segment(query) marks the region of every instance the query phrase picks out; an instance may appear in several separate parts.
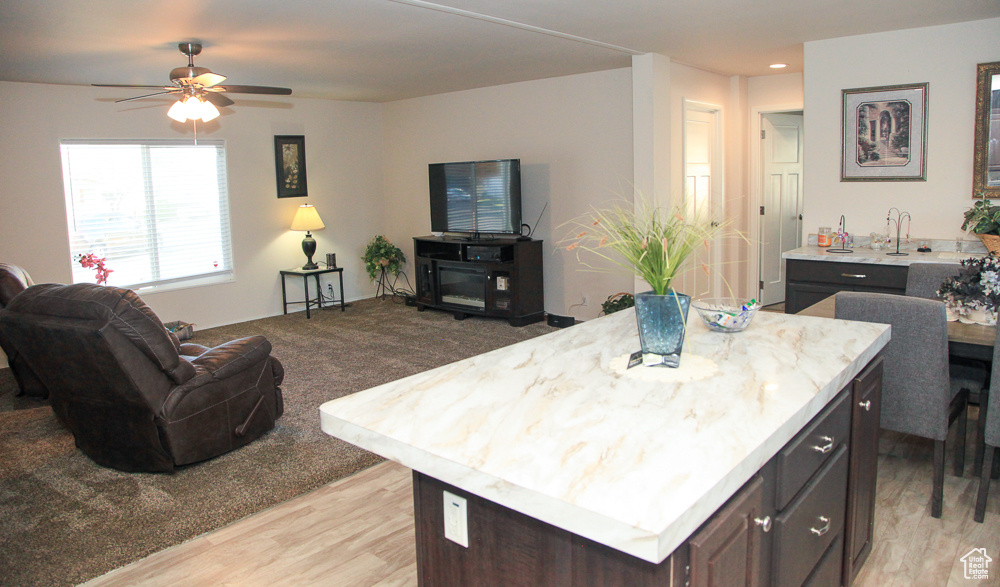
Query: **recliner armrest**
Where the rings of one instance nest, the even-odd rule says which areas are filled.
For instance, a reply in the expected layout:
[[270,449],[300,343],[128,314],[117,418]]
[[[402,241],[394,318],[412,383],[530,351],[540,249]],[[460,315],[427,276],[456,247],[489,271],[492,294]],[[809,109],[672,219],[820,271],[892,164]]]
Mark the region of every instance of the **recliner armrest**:
[[252,365],[267,358],[270,354],[272,346],[265,337],[257,335],[228,342],[208,350],[195,358],[191,361],[197,371],[206,370],[216,379],[224,379],[247,368]]

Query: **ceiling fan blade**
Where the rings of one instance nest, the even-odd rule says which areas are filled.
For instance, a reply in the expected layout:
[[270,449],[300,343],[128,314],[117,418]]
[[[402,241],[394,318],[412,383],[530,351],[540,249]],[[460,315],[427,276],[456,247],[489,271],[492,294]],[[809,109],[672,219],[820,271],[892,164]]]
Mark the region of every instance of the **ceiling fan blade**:
[[181,91],[176,89],[172,89],[170,90],[157,92],[149,94],[118,100],[116,100],[115,103],[119,103],[124,102],[146,98],[159,95],[179,93]]
[[225,107],[234,104],[235,102],[222,94],[214,92],[205,92],[203,96],[205,100],[212,103],[217,107]]
[[165,90],[177,89],[173,86],[151,85],[143,85],[121,84],[91,84],[92,86],[99,87],[107,87],[130,88],[148,88],[150,89],[157,88]]
[[216,86],[214,89],[231,93],[265,94],[280,95],[290,95],[293,91],[288,88],[263,86],[233,85],[226,85],[224,86]]
[[192,78],[189,83],[201,85],[203,87],[211,87],[223,82],[226,78],[226,76],[221,75],[210,72],[207,72]]

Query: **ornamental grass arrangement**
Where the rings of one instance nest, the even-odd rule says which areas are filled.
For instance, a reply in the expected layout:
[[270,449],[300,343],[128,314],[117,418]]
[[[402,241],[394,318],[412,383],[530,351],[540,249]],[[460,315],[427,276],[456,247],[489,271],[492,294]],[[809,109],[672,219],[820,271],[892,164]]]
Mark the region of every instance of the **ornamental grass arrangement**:
[[[648,283],[656,295],[669,294],[673,280],[681,274],[686,262],[701,247],[707,248],[714,238],[730,234],[726,222],[713,222],[707,214],[694,213],[686,218],[684,206],[677,206],[669,211],[656,206],[637,195],[635,205],[624,199],[613,203],[606,211],[593,208],[591,212],[566,223],[571,229],[568,236],[560,244],[567,250],[576,252],[578,261],[590,270],[603,271],[581,257],[580,252],[585,251],[628,270]],[[707,273],[711,272],[709,266],[703,263],[701,268]]]
[[[607,210],[592,209],[590,213],[569,222],[572,232],[562,243],[568,251],[575,251],[582,265],[592,270],[602,271],[582,258],[579,252],[584,251],[625,268],[651,285],[652,291],[635,294],[635,311],[641,347],[642,365],[649,366],[679,367],[691,297],[672,289],[673,281],[684,272],[687,260],[702,246],[707,252],[713,239],[723,236],[726,224],[713,221],[709,214],[696,211],[686,218],[685,207],[679,206],[667,211],[637,195],[635,204],[626,200],[617,201]],[[702,263],[702,269],[710,274],[709,265]]]

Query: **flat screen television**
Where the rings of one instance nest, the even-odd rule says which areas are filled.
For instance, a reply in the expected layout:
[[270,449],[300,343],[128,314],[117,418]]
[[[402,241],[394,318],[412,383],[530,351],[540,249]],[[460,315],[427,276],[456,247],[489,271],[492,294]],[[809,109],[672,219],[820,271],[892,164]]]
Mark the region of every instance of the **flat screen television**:
[[483,234],[520,234],[521,224],[521,184],[519,159],[443,163],[429,164],[429,177],[431,220],[431,231],[436,232]]

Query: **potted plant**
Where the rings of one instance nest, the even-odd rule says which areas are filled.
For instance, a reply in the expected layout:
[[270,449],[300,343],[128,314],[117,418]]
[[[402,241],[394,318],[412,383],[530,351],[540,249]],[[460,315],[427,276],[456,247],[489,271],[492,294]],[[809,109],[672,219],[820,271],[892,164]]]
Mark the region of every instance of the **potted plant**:
[[652,287],[652,291],[635,294],[635,309],[644,364],[678,367],[691,296],[676,292],[671,287],[675,278],[682,274],[686,262],[698,248],[703,247],[724,230],[723,225],[708,218],[686,218],[682,206],[668,211],[654,206],[637,195],[635,204],[625,200],[616,203],[606,210],[594,209],[589,213],[567,223],[571,228],[570,236],[561,242],[567,251],[577,251],[577,259],[590,270],[599,270],[579,256],[581,250],[625,268],[644,280]]
[[368,244],[362,257],[365,264],[366,271],[372,281],[379,275],[384,270],[396,275],[401,271],[406,260],[402,251],[390,241],[382,235],[376,235]]
[[964,220],[961,229],[976,234],[991,253],[1000,254],[1000,206],[993,205],[992,201],[986,198],[986,193],[982,192],[973,206],[964,213]]

